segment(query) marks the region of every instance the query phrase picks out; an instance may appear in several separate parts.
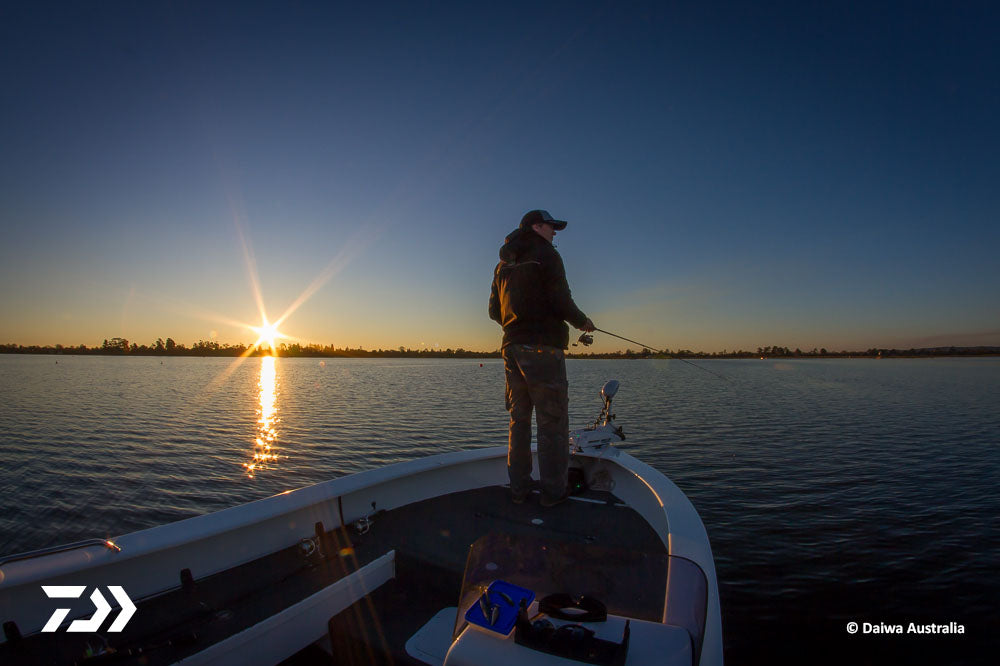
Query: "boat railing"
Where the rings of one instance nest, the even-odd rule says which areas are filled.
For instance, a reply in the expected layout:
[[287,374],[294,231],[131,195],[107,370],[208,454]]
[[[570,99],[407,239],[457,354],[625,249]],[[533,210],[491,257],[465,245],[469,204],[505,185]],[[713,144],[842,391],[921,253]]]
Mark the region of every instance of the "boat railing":
[[12,555],[0,558],[0,567],[13,562],[27,560],[52,554],[73,550],[94,546],[102,546],[113,552],[121,552],[122,548],[110,540],[94,538],[72,543],[44,548]]

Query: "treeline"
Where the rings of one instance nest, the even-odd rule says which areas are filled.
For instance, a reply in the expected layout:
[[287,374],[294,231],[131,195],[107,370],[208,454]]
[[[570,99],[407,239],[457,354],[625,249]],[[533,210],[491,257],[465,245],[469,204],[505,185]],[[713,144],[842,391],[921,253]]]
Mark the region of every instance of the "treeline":
[[415,350],[403,347],[392,349],[372,349],[341,347],[313,344],[307,345],[280,343],[274,351],[266,346],[258,348],[243,344],[233,345],[201,340],[188,347],[169,338],[159,338],[149,346],[117,337],[104,340],[100,346],[88,347],[83,344],[76,346],[66,346],[59,344],[52,346],[0,344],[0,353],[147,356],[215,356],[224,357],[277,355],[283,357],[333,357],[356,358],[372,357],[449,358],[500,358],[500,351],[484,352],[459,349],[425,349]]
[[[706,353],[684,349],[656,351],[649,348],[601,353],[583,353],[570,350],[566,357],[581,359],[638,359],[661,358],[711,359],[796,358],[885,358],[1000,355],[1000,346],[945,347],[898,349],[872,348],[862,351],[829,351],[823,348],[806,351],[779,346],[758,347],[756,351],[737,350]],[[169,338],[159,338],[149,346],[117,337],[105,340],[97,347],[56,345],[52,346],[0,344],[0,353],[147,356],[213,356],[226,357],[271,355],[272,351],[267,347],[257,348],[242,344],[233,345],[201,340],[188,347]],[[500,358],[500,351],[475,351],[463,349],[412,349],[401,346],[395,349],[365,349],[313,344],[306,345],[281,343],[273,353],[282,357],[400,358]]]
[[1000,346],[960,347],[946,347],[898,349],[872,348],[862,351],[829,351],[823,348],[806,351],[779,346],[757,347],[756,352],[743,350],[706,353],[682,349],[674,351],[668,350],[656,351],[645,348],[639,351],[629,349],[623,352],[585,354],[572,352],[566,355],[571,358],[593,358],[597,359],[632,358],[738,359],[797,358],[900,358],[954,356],[977,356],[1000,355]]
[[88,347],[83,344],[76,346],[66,346],[59,344],[52,346],[41,346],[35,345],[27,346],[10,344],[0,345],[0,353],[55,354],[96,355],[124,355],[147,356],[153,355],[172,356],[239,356],[247,352],[249,346],[241,344],[237,345],[222,344],[211,341],[198,341],[190,347],[177,343],[171,338],[164,339],[160,338],[150,345],[135,343],[123,338],[117,337],[105,340],[99,347]]
[[[952,346],[944,347],[897,349],[879,348],[870,348],[864,351],[829,351],[823,348],[806,351],[799,349],[791,350],[787,347],[774,346],[758,348],[756,354],[747,357],[745,352],[735,352],[744,356],[726,356],[726,351],[717,357],[730,357],[801,358],[817,357],[824,358],[849,358],[868,357],[875,358],[898,357],[978,356],[1000,354],[1000,347],[993,346],[961,347]],[[713,355],[705,357],[716,357]]]

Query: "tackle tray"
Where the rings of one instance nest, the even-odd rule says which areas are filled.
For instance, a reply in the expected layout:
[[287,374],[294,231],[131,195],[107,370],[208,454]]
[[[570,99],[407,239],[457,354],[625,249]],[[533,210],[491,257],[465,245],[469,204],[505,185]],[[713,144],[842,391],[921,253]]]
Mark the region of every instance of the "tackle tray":
[[[510,634],[516,621],[522,600],[527,607],[534,601],[535,592],[501,580],[497,580],[490,584],[483,596],[488,600],[490,607],[500,609],[495,622],[491,624],[489,617],[484,616],[482,597],[468,609],[465,615],[466,621],[488,630],[505,636]],[[512,603],[505,599],[502,594],[506,595]]]

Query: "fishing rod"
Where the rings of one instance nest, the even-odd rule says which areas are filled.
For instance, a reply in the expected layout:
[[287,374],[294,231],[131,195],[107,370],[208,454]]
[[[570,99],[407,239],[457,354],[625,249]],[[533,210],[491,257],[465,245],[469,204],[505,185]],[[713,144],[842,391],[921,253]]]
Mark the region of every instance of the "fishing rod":
[[[595,331],[603,333],[640,346],[681,361],[698,369],[713,375],[723,380],[730,381],[727,377],[707,369],[685,359],[665,351],[659,350],[650,346],[614,333],[601,329],[595,327]],[[586,346],[592,343],[593,338],[585,333],[578,340]]]

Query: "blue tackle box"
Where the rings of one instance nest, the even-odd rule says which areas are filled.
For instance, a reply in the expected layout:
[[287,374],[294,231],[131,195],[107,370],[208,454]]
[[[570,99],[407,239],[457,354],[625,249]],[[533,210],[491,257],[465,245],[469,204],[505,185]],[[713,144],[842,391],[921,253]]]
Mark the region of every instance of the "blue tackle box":
[[[476,600],[466,613],[465,618],[468,622],[505,636],[511,632],[515,624],[521,601],[524,600],[525,606],[529,606],[535,598],[535,592],[501,580],[497,580],[490,584],[485,594]],[[489,616],[483,614],[485,605]],[[496,619],[491,624],[491,618]]]

